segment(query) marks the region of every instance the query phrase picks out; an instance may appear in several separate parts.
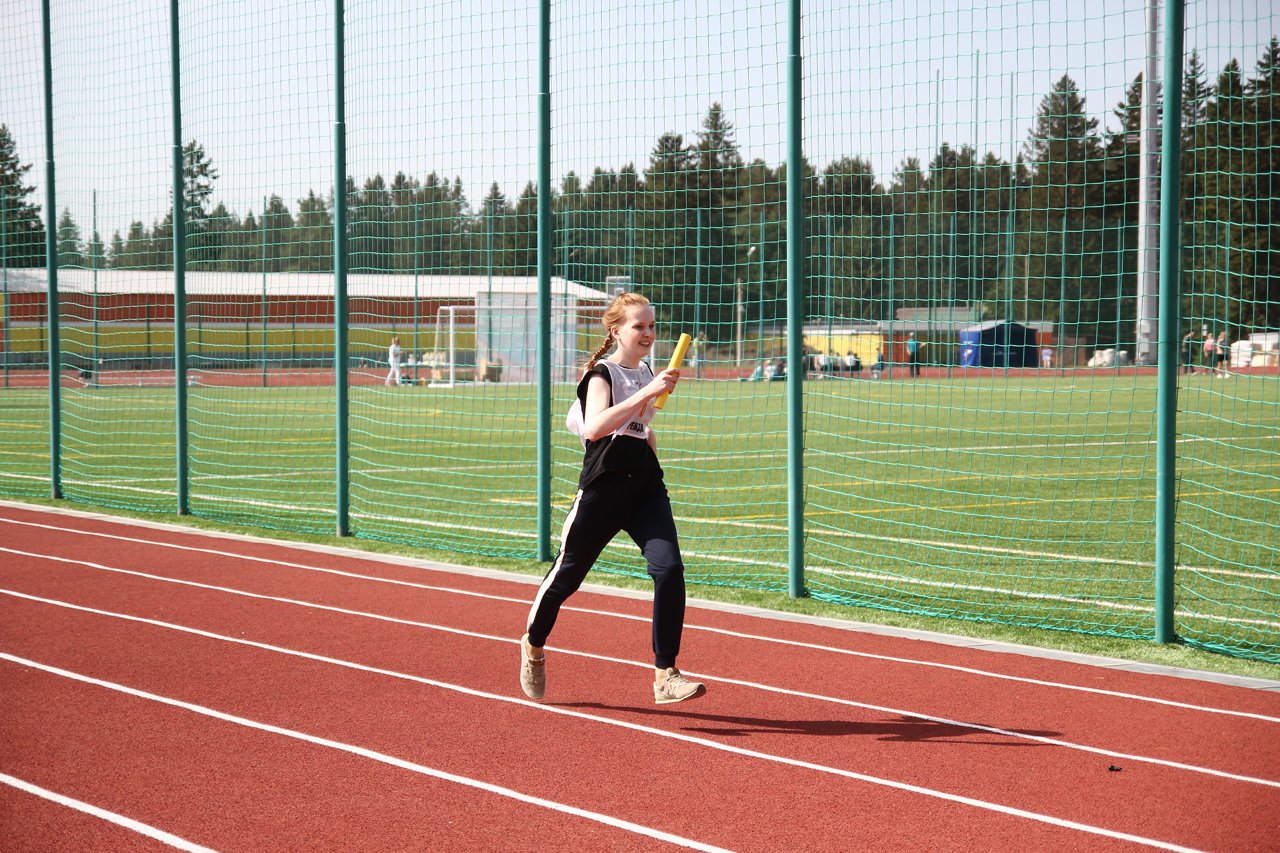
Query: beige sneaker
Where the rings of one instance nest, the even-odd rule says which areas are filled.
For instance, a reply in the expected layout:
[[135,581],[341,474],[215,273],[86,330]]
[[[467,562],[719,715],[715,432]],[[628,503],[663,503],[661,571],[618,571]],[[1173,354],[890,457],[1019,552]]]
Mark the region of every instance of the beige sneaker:
[[535,657],[531,654],[535,649],[528,643],[528,634],[524,634],[520,640],[521,651],[520,684],[525,695],[534,700],[539,700],[543,698],[545,691],[545,655]]
[[696,699],[706,694],[706,686],[702,683],[687,681],[677,668],[671,667],[653,684],[655,704],[667,704]]

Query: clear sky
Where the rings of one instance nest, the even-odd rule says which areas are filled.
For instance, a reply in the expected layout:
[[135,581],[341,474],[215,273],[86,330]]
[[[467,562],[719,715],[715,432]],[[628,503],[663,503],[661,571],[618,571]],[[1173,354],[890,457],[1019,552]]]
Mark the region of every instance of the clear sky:
[[[864,156],[886,181],[907,156],[928,160],[940,143],[973,144],[1008,158],[1026,137],[1041,99],[1065,72],[1076,81],[1101,129],[1117,126],[1112,111],[1144,64],[1144,0],[804,0],[804,130],[806,155],[819,169],[840,156]],[[553,177],[633,164],[642,169],[659,134],[672,130],[692,142],[710,103],[722,103],[746,160],[786,161],[787,3],[783,0],[555,0],[552,10]],[[347,171],[358,183],[376,172],[459,177],[474,206],[495,180],[512,201],[536,175],[538,14],[536,0],[347,0]],[[292,207],[311,189],[327,195],[333,175],[332,4],[289,0],[182,0],[182,137],[200,141],[220,174],[214,197],[239,214],[261,211],[263,196],[277,193]],[[148,225],[164,216],[171,179],[172,126],[168,6],[155,0],[52,1],[56,154],[59,210],[69,207],[87,237],[97,190],[97,225],[105,240],[137,217]],[[39,5],[31,0],[0,0],[5,22],[0,40],[0,123],[8,124],[44,205],[44,140]],[[1200,50],[1211,82],[1231,57],[1249,73],[1280,23],[1276,0],[1192,0],[1187,4],[1185,47]]]

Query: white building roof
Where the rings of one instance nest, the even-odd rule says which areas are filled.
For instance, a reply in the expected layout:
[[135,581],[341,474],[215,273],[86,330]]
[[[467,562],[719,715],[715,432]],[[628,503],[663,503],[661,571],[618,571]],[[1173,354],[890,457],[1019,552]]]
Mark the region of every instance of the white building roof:
[[[469,303],[479,294],[525,294],[538,292],[537,276],[435,275],[348,273],[348,297],[392,297],[437,300],[454,299]],[[96,291],[101,294],[172,294],[174,287],[173,271],[127,270],[110,269],[96,271]],[[264,274],[249,272],[189,272],[184,277],[188,296],[233,295],[261,295],[264,285]],[[331,273],[290,273],[266,273],[265,284],[267,296],[333,296],[335,276]],[[47,287],[46,271],[42,268],[0,270],[10,292],[46,291]],[[607,292],[554,276],[550,280],[551,295],[570,297],[582,302],[605,302],[611,297]],[[82,269],[59,269],[58,274],[59,293],[92,293],[95,289],[95,271]]]

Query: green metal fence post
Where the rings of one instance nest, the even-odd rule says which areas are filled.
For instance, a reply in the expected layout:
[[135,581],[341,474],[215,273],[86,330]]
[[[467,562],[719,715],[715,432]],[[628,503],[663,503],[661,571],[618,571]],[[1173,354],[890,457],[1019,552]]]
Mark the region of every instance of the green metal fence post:
[[801,0],[789,0],[787,95],[787,219],[788,365],[787,388],[788,412],[788,534],[789,595],[799,598],[807,594],[804,586],[803,411],[804,356],[803,345],[805,274],[804,172],[802,122],[802,62],[801,43],[802,29]]
[[185,213],[184,162],[181,117],[181,86],[179,0],[170,0],[171,96],[172,100],[173,148],[172,164],[174,299],[175,416],[176,474],[176,510],[179,515],[189,515],[189,469],[186,312],[187,302],[185,284]]
[[9,364],[11,349],[10,327],[9,318],[8,260],[7,249],[7,230],[5,214],[6,200],[4,188],[0,185],[0,275],[3,279],[3,294],[0,299],[3,299],[2,316],[4,349],[3,378],[3,387],[9,388]]
[[414,204],[414,279],[413,324],[412,348],[416,359],[413,376],[416,384],[422,359],[422,353],[419,342],[420,326],[420,287],[419,278],[422,266],[421,261],[420,239],[422,213],[420,204]]
[[1184,0],[1167,0],[1165,23],[1164,91],[1160,210],[1158,382],[1157,401],[1155,591],[1155,641],[1167,644],[1176,640],[1174,625],[1174,584],[1176,485],[1177,379],[1180,312],[1181,237],[1180,214],[1181,114]]
[[267,360],[268,344],[268,330],[267,279],[268,268],[267,256],[268,252],[267,233],[267,216],[268,202],[265,196],[263,202],[263,213],[260,225],[262,262],[261,303],[260,308],[262,353],[261,358],[261,381],[264,388],[268,386],[268,364]]
[[335,533],[339,536],[349,536],[349,391],[348,387],[349,357],[347,270],[347,172],[345,138],[345,64],[344,0],[335,0],[334,15],[335,68],[334,73],[335,116],[334,131],[334,190],[333,257],[335,278],[334,311],[335,346],[334,367],[336,422],[336,494],[335,498],[336,518]]
[[50,469],[50,494],[53,499],[62,499],[60,425],[60,346],[57,239],[52,83],[50,0],[42,0],[42,38],[44,85],[44,120],[46,167],[46,268],[47,272],[46,311],[48,323],[49,429]]
[[[1013,294],[1015,277],[1014,268],[1016,245],[1016,216],[1018,200],[1017,193],[1017,157],[1015,153],[1010,156],[1009,164],[1010,168],[1008,223],[1008,231],[1006,239],[1006,280],[1005,303],[1003,307],[1005,323],[1013,323]],[[1009,102],[1010,142],[1017,138],[1011,130],[1015,121],[1015,97],[1016,71],[1009,74]],[[1010,339],[1006,325],[1004,340],[1004,378],[1008,378],[1009,373]]]
[[100,343],[99,290],[98,272],[103,259],[96,253],[100,244],[98,240],[97,191],[93,191],[93,231],[94,239],[93,272],[92,277],[93,283],[92,306],[92,336],[91,359],[89,372],[91,384],[96,384],[98,375]]
[[[552,237],[551,180],[550,0],[539,0],[538,57],[538,129],[537,264],[538,286],[537,385],[537,422],[536,445],[537,473],[537,523],[536,536],[537,560],[550,561],[551,484],[550,430],[551,426],[551,345],[550,336]],[[563,276],[568,279],[567,265]]]
[[[939,153],[937,169],[930,169],[929,179],[928,244],[928,308],[926,316],[927,329],[926,338],[928,346],[923,348],[926,357],[925,364],[934,366],[936,348],[934,319],[941,296],[941,284],[942,266],[940,237],[942,175],[944,159]],[[940,70],[935,70],[933,105],[933,129],[936,149],[941,152],[940,117]]]

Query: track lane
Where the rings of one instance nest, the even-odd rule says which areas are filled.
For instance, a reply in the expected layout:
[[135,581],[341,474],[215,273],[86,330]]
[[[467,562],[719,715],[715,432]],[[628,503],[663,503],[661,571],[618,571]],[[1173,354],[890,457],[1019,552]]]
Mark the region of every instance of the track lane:
[[[975,843],[997,843],[1019,849],[1053,849],[1079,843],[1081,832],[946,802],[920,803],[913,793],[872,786],[800,768],[768,764],[697,746],[676,748],[645,733],[621,728],[603,729],[596,723],[523,703],[507,701],[501,709],[482,697],[449,696],[447,702],[432,701],[423,685],[235,647],[134,626],[119,631],[107,621],[80,616],[65,622],[44,648],[44,662],[103,677],[116,673],[140,686],[169,687],[188,701],[202,693],[205,704],[269,724],[337,739],[408,760],[429,758],[432,767],[500,779],[571,804],[580,799],[597,811],[625,819],[632,813],[652,824],[740,850],[817,849],[918,849],[920,838],[935,838],[939,849],[971,849]],[[94,719],[114,717],[118,698],[100,688],[98,694],[80,699],[85,737],[94,738]],[[312,811],[323,813],[336,794],[318,785],[337,772],[310,759],[294,771],[315,776]],[[200,725],[201,747],[215,748],[228,737],[221,726]],[[797,827],[794,818],[797,807],[838,818]],[[1106,837],[1085,836],[1094,849],[1118,849],[1132,845]],[[577,838],[574,830],[557,826],[537,834],[541,840]],[[140,727],[127,719],[119,723],[121,730],[170,730],[181,722],[167,719],[157,727]],[[486,825],[503,822],[502,814],[473,802],[473,813],[483,813]],[[146,775],[143,768],[131,764],[112,775],[134,778]],[[275,814],[285,805],[265,794],[264,811]],[[74,634],[96,641],[93,649],[66,639]],[[397,812],[377,806],[375,815],[393,821]],[[508,822],[502,829],[518,840],[522,830]],[[68,741],[58,734],[43,752]],[[884,825],[885,814],[898,815],[892,827]],[[69,757],[72,766],[82,758],[77,749]],[[378,845],[356,845],[353,849],[383,849]],[[277,765],[268,752],[262,763]]]
[[[348,555],[244,537],[225,537],[199,531],[141,526],[117,519],[102,519],[23,509],[0,503],[0,534],[12,531],[17,542],[24,528],[29,542],[47,543],[52,533],[59,545],[73,547],[77,539],[88,547],[77,553],[101,556],[114,546],[147,551],[146,560],[160,560],[167,549],[180,563],[197,568],[201,561],[221,572],[240,562],[242,568],[270,568],[273,573],[302,572],[297,578],[314,577],[314,571],[330,571],[357,581],[405,584],[406,588],[439,585],[465,592],[515,600],[519,608],[527,608],[532,579],[520,576],[498,579],[431,570],[361,555]],[[1139,673],[897,637],[832,629],[824,626],[770,618],[763,612],[756,618],[693,606],[704,625],[692,624],[686,629],[695,633],[701,628],[751,635],[751,629],[743,631],[743,619],[757,628],[756,635],[763,637],[767,628],[785,636],[778,645],[791,650],[795,643],[846,647],[847,653],[884,656],[887,661],[920,668],[924,678],[941,668],[970,668],[975,676],[997,679],[1050,679],[1062,689],[1118,691],[1135,684],[1141,695],[1159,701],[1204,705],[1221,702],[1243,714],[1255,713],[1280,717],[1274,697],[1262,692],[1195,680]],[[569,611],[580,612],[596,607],[647,619],[648,604],[628,597],[584,591],[573,597]]]
[[[1049,684],[1021,684],[1012,701],[985,676],[949,670],[920,670],[893,660],[868,658],[858,653],[832,656],[833,647],[779,649],[776,643],[709,631],[689,631],[689,645],[717,664],[705,671],[714,680],[732,678],[804,693],[829,695],[843,703],[861,703],[906,717],[914,715],[961,721],[1082,744],[1115,753],[1118,760],[1145,755],[1241,775],[1276,779],[1275,767],[1280,766],[1280,725],[1249,719],[1232,719],[1229,726],[1187,708],[1182,716],[1164,706],[1128,703],[1122,698],[1060,690]],[[148,556],[147,567],[164,576],[243,589],[259,595],[282,595],[328,607],[344,607],[358,601],[368,613],[498,636],[510,635],[510,625],[523,618],[524,601],[483,599],[415,587],[390,586],[261,565],[217,567],[192,566],[179,553],[161,550]],[[620,659],[647,646],[647,616],[631,613],[628,617],[567,613],[555,640]],[[732,615],[698,612],[698,625]],[[856,641],[844,632],[827,629],[833,640]],[[845,681],[831,679],[832,666],[851,676]],[[1128,680],[1159,680],[1154,677],[1120,672]],[[1218,686],[1226,694],[1259,692]],[[734,669],[723,662],[750,662],[751,666]],[[86,558],[82,548],[71,550],[73,560]],[[1264,695],[1279,714],[1280,700]],[[1074,664],[1061,664],[1071,669],[1088,669]],[[1113,680],[1117,673],[1100,671]]]
[[[1044,691],[1033,700],[1010,703],[1003,693],[1011,684],[994,681],[991,675],[925,668],[930,662],[947,666],[986,665],[1012,659],[1017,668],[1028,669],[1028,662],[1009,655],[999,655],[893,638],[891,656],[910,657],[918,661],[877,659],[861,655],[886,653],[878,636],[865,643],[866,636],[827,628],[781,623],[786,632],[823,648],[785,647],[786,654],[779,654],[777,642],[723,634],[717,631],[759,632],[761,620],[749,619],[744,631],[743,617],[695,608],[697,623],[716,630],[700,632],[695,628],[687,634],[686,645],[698,649],[693,657],[717,660],[718,666],[747,659],[756,680],[765,681],[763,674],[779,674],[778,684],[814,684],[813,691],[838,694],[844,691],[865,702],[875,690],[899,701],[881,703],[888,707],[907,707],[916,713],[931,702],[949,704],[948,711],[960,710],[965,720],[988,719],[973,712],[990,707],[993,719],[1008,728],[1054,730],[1047,720],[1072,717],[1079,712],[1101,723],[1089,733],[1097,736],[1119,731],[1119,739],[1128,742],[1148,732],[1179,731],[1182,737],[1150,739],[1155,746],[1186,761],[1184,747],[1201,748],[1208,741],[1215,747],[1206,754],[1251,759],[1265,769],[1277,766],[1265,748],[1277,739],[1263,740],[1263,749],[1253,748],[1255,738],[1246,730],[1241,737],[1240,720],[1217,720],[1203,726],[1209,737],[1185,730],[1185,723],[1202,712],[1191,709],[1174,711],[1185,715],[1172,725],[1162,717],[1170,710],[1156,705],[1145,708],[1130,728],[1118,726],[1126,720],[1101,719],[1112,715],[1132,719],[1134,704],[1122,697],[1108,697],[1115,704],[1098,707],[1099,694],[1068,694],[1060,687],[1012,682],[1016,699],[1024,691]],[[168,547],[145,550],[143,545],[122,546],[120,553],[130,554],[130,562],[140,562],[169,573],[206,577],[211,573],[226,581],[229,574],[245,584],[281,584],[276,590],[296,594],[304,588],[307,595],[351,604],[368,602],[379,611],[396,612],[398,608],[420,621],[424,612],[436,622],[456,621],[465,630],[491,624],[493,636],[509,635],[512,609],[520,621],[527,606],[516,593],[529,591],[528,586],[484,579],[446,577],[449,584],[498,598],[484,599],[452,592],[379,584],[358,578],[343,578],[338,586],[331,586],[329,578],[320,583],[314,571],[270,564],[277,561],[311,564],[316,555],[271,545],[259,553],[266,561],[246,570],[234,560],[208,563],[209,537],[174,534],[198,551],[177,551]],[[567,613],[555,639],[562,644],[624,659],[647,645],[647,603],[584,592],[574,598],[575,608]],[[1150,685],[1172,701],[1200,701],[1275,713],[1274,697],[1254,691],[1184,681],[1033,659],[1029,670],[1066,682],[1103,685],[1103,689],[1133,689],[1133,685]],[[797,726],[787,727],[784,717],[741,713],[688,722],[688,731],[707,728],[728,739],[758,739],[770,735],[769,728],[782,728],[773,735],[797,737]],[[439,583],[438,573],[356,559],[357,570],[383,576],[421,585],[424,575]],[[557,654],[557,670],[564,666],[576,678],[592,679],[599,661]],[[903,719],[898,726],[878,732],[875,736],[891,743],[919,738],[920,721]],[[629,703],[604,703],[597,698],[586,700],[612,712],[651,712]],[[618,695],[633,691],[643,696],[647,693],[647,677],[642,666],[632,668],[638,675],[639,690],[628,680]],[[833,665],[843,675],[848,669],[841,656],[859,662],[852,679],[832,678]],[[340,571],[353,569],[351,562],[326,558],[325,562]],[[633,619],[582,612],[593,608],[624,613]],[[95,558],[102,560],[102,537],[84,537],[86,543],[96,543]],[[601,671],[607,681],[619,664],[605,662]],[[509,672],[498,679],[506,684],[498,689],[510,694],[512,678]],[[927,738],[937,744],[955,746],[947,741],[954,733]],[[163,608],[166,594],[150,595],[152,605]],[[386,594],[372,594],[368,588],[385,585]],[[845,722],[827,708],[828,721]],[[1024,712],[1028,718],[1025,725],[1013,717]],[[104,524],[103,529],[119,530],[122,525]],[[832,664],[833,650],[844,652]],[[231,543],[215,541],[216,545],[225,550]],[[976,741],[970,731],[959,736]],[[1069,733],[1076,731],[1075,725],[1062,727]],[[1275,731],[1262,722],[1260,731]],[[368,628],[353,626],[352,631],[363,632]],[[812,725],[801,733],[814,735]],[[220,609],[223,605],[211,602],[207,606]],[[900,701],[910,693],[912,703]],[[920,684],[920,690],[912,692],[912,684]],[[510,663],[497,665],[509,671]],[[706,708],[701,703],[688,709]],[[693,665],[681,660],[686,669]],[[1075,793],[1068,784],[1068,794]]]
[[[346,751],[221,719],[0,659],[0,674],[12,687],[0,700],[8,733],[21,735],[23,746],[4,760],[24,773],[147,817],[158,825],[177,827],[219,849],[333,849],[337,850],[446,849],[454,850],[539,849],[538,839],[553,837],[580,838],[587,849],[650,850],[680,847],[660,839],[480,789]],[[39,707],[46,698],[56,702],[53,710]]]
[[29,853],[66,853],[70,851],[111,851],[115,853],[171,853],[180,848],[145,835],[117,823],[39,795],[0,783],[0,825],[3,829],[4,849]]
[[[984,761],[996,760],[998,770],[1007,765],[1003,756],[996,759],[988,741],[966,741],[959,732],[932,730],[921,736],[917,729],[903,721],[830,719],[789,701],[780,707],[751,707],[752,695],[729,697],[742,700],[749,713],[736,713],[730,717],[708,712],[705,702],[676,714],[654,714],[652,706],[601,706],[597,694],[572,698],[560,707],[626,720],[628,714],[635,715],[636,725],[675,725],[677,731],[729,742],[749,739],[752,750],[776,751],[792,760],[810,761],[825,766],[841,767],[841,755],[856,764],[857,772],[869,772],[867,756],[877,753],[889,761],[889,770],[903,770],[890,778],[911,783],[910,773],[923,766],[920,785],[938,787],[942,781],[953,784],[941,786],[954,791],[957,775],[981,778],[988,786],[977,793],[970,788],[959,792],[991,799],[996,792],[998,802],[1025,807],[1017,798],[1029,799],[1032,806],[1070,820],[1081,819],[1072,810],[1080,807],[1078,791],[1072,803],[1054,803],[1052,809],[1044,808],[1061,792],[1060,785],[1070,787],[1082,768],[1069,762],[1065,767],[1061,756],[1049,755],[1048,769],[1036,766],[1047,758],[1040,754],[1027,761],[1020,776],[1007,780],[1008,785],[993,787],[981,768]],[[1148,774],[1131,774],[1123,779],[1105,774],[1099,777],[1095,766],[1092,778],[1105,780],[1106,790],[1094,791],[1096,801],[1084,803],[1084,823],[1100,824],[1121,832],[1136,832],[1133,822],[1150,816],[1129,813],[1149,785],[1163,791],[1178,788],[1184,804],[1190,804],[1188,792],[1194,793],[1197,786],[1175,778]],[[492,653],[493,642],[482,643],[473,648],[462,642],[452,644],[455,659],[468,662],[460,676],[488,672],[495,664],[476,665]],[[626,689],[617,679],[617,665],[590,662],[599,669],[591,683],[598,687],[608,687],[611,677],[617,690]],[[287,619],[290,630],[304,637],[324,632],[323,623],[309,624]],[[1252,822],[1251,813],[1230,812],[1216,814],[1200,810],[1206,820],[1220,817],[1238,824]],[[352,655],[361,655],[361,638],[339,624],[338,630]],[[1172,831],[1185,827],[1169,827],[1166,821],[1158,821],[1149,827],[1157,832],[1152,837],[1167,838]],[[141,654],[165,642],[164,637],[152,637],[138,645]],[[1221,785],[1205,796],[1205,806],[1224,797]],[[391,641],[389,648],[413,646],[413,636]],[[503,671],[510,669],[509,651],[504,653],[495,666]],[[109,625],[97,629],[99,633],[121,631],[128,635],[126,628]],[[939,757],[936,751],[940,744],[953,744],[950,754]],[[837,797],[827,805],[839,811],[848,797]],[[573,735],[562,742],[572,742],[575,737],[589,737],[593,745],[602,734]],[[200,674],[196,679],[200,684],[217,684],[217,680]],[[466,718],[444,727],[451,732],[467,724]],[[777,779],[766,791],[772,792],[789,783]],[[242,612],[238,621],[242,628],[250,627]],[[964,754],[957,754],[954,745],[970,747]],[[974,785],[973,778],[963,778],[962,788]],[[756,766],[747,770],[753,777],[763,772]],[[245,632],[256,635],[268,629],[259,627]],[[315,677],[323,681],[335,676],[321,674]],[[998,749],[1017,744],[994,743]],[[92,656],[82,664],[95,665]],[[546,744],[539,744],[538,753],[544,752]],[[878,741],[867,741],[866,736],[876,736]],[[286,621],[278,616],[273,621],[280,624]],[[723,774],[715,773],[713,777],[720,780]],[[660,746],[664,754],[671,748]],[[412,668],[412,659],[404,663]],[[535,723],[540,729],[546,723]],[[794,716],[781,716],[786,711]]]

